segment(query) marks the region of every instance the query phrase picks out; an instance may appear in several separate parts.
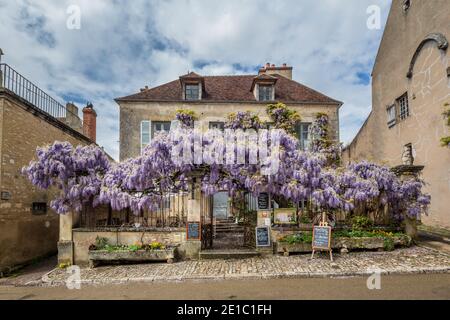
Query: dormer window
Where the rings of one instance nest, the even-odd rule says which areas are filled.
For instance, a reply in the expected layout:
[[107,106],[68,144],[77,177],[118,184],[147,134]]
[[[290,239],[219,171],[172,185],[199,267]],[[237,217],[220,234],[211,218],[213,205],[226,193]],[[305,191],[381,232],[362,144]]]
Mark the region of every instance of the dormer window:
[[204,79],[203,77],[193,72],[191,72],[185,75],[180,76],[180,80],[182,88],[182,95],[183,100],[190,100],[188,101],[201,100],[202,98],[202,94],[205,90]]
[[259,75],[254,78],[250,89],[253,93],[257,101],[271,101],[275,100],[275,85],[278,79],[277,77],[269,75]]
[[273,100],[273,85],[259,85],[259,101],[269,101]]
[[185,99],[188,100],[199,100],[199,96],[200,96],[199,92],[201,91],[199,89],[200,87],[198,83],[196,84],[185,84]]

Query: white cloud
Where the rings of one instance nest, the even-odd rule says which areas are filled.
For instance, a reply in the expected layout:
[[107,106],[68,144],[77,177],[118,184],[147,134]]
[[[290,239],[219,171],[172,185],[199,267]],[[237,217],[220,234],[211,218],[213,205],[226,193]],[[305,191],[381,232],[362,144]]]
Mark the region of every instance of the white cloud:
[[[389,9],[390,0],[254,1],[201,1],[177,0],[156,2],[150,1],[90,1],[86,0],[54,1],[0,0],[0,45],[5,52],[4,60],[39,86],[62,100],[68,96],[74,96],[81,101],[92,101],[98,113],[98,141],[113,157],[118,158],[118,108],[112,98],[133,93],[145,85],[154,86],[174,79],[190,70],[205,74],[230,74],[248,72],[268,61],[277,64],[285,62],[294,66],[294,79],[345,103],[341,110],[341,138],[345,143],[350,141],[369,112],[371,103],[370,84],[358,78],[357,73],[370,74],[383,30],[368,30],[366,8],[373,3],[380,6],[384,23]],[[79,5],[81,10],[81,30],[66,29],[67,7],[73,4]]]

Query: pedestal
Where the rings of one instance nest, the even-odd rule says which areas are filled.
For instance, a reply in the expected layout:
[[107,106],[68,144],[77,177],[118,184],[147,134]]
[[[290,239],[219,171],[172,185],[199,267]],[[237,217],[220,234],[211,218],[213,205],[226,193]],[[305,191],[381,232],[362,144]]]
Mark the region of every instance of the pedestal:
[[58,247],[58,264],[62,264],[60,263],[71,265],[74,263],[73,258],[73,245],[74,247],[72,235],[73,219],[73,212],[68,212],[70,213],[60,215],[60,225]]
[[[390,169],[398,176],[401,181],[404,181],[414,179],[418,179],[421,171],[423,170],[424,166],[410,165],[400,165]],[[404,221],[403,220],[404,229],[405,233],[413,239],[416,239],[418,235],[417,225],[419,220],[410,217],[405,214]]]

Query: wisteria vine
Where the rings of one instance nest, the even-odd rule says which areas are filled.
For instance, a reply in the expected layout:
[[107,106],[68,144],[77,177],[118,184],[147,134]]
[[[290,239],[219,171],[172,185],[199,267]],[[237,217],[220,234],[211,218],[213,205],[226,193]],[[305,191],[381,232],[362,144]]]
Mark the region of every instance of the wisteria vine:
[[[262,174],[263,166],[258,164],[230,164],[213,162],[204,155],[202,159],[191,164],[174,161],[174,155],[180,152],[180,145],[187,142],[194,152],[194,142],[200,133],[195,130],[189,130],[196,115],[188,111],[176,117],[184,124],[168,133],[158,133],[140,156],[118,163],[111,163],[102,149],[94,145],[73,147],[69,142],[56,142],[49,146],[37,149],[36,158],[22,171],[35,186],[45,189],[55,186],[60,190],[58,197],[50,205],[57,213],[65,213],[71,210],[79,211],[86,205],[110,204],[114,210],[130,209],[135,213],[155,209],[165,196],[187,191],[193,175],[200,178],[201,188],[204,193],[210,195],[220,190],[228,190],[231,196],[245,192],[249,192],[256,196],[263,192],[268,192],[295,203],[308,200],[317,210],[340,210],[351,212],[357,207],[376,205],[388,205],[393,216],[400,218],[405,215],[416,217],[425,212],[430,202],[430,196],[422,192],[423,181],[417,180],[402,181],[388,168],[364,161],[343,167],[331,166],[328,161],[329,155],[325,151],[332,145],[317,145],[310,151],[300,151],[297,138],[283,130],[278,130],[267,138],[269,145],[274,138],[280,140],[279,159],[279,168],[275,174]],[[260,129],[262,125],[258,117],[248,112],[239,112],[229,117],[225,127],[231,129]],[[220,142],[213,130],[203,136],[202,147],[212,146]],[[247,160],[251,153],[257,152],[257,144],[249,143],[244,155]],[[224,157],[237,156],[238,147],[225,151]],[[328,119],[320,114],[317,127],[322,128]],[[324,138],[321,132],[314,133]]]

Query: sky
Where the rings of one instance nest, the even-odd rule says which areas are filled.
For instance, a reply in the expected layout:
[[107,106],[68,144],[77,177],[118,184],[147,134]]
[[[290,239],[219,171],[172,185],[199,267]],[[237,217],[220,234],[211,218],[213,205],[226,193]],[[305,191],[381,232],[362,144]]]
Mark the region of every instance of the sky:
[[[88,100],[92,102],[97,112],[97,143],[117,160],[119,152],[119,108],[113,99],[137,92],[146,85],[150,87],[174,80],[191,70],[203,75],[235,74],[256,74],[259,67],[268,62],[278,65],[284,63],[293,66],[293,79],[344,103],[340,111],[340,139],[345,144],[351,141],[370,112],[371,106],[371,72],[389,10],[391,0],[168,0],[164,1],[80,0],[38,0],[0,0],[0,48],[5,52],[2,60],[61,102],[75,102],[81,110]],[[367,9],[375,4],[380,10],[380,28],[368,28],[367,22],[375,12]]]

